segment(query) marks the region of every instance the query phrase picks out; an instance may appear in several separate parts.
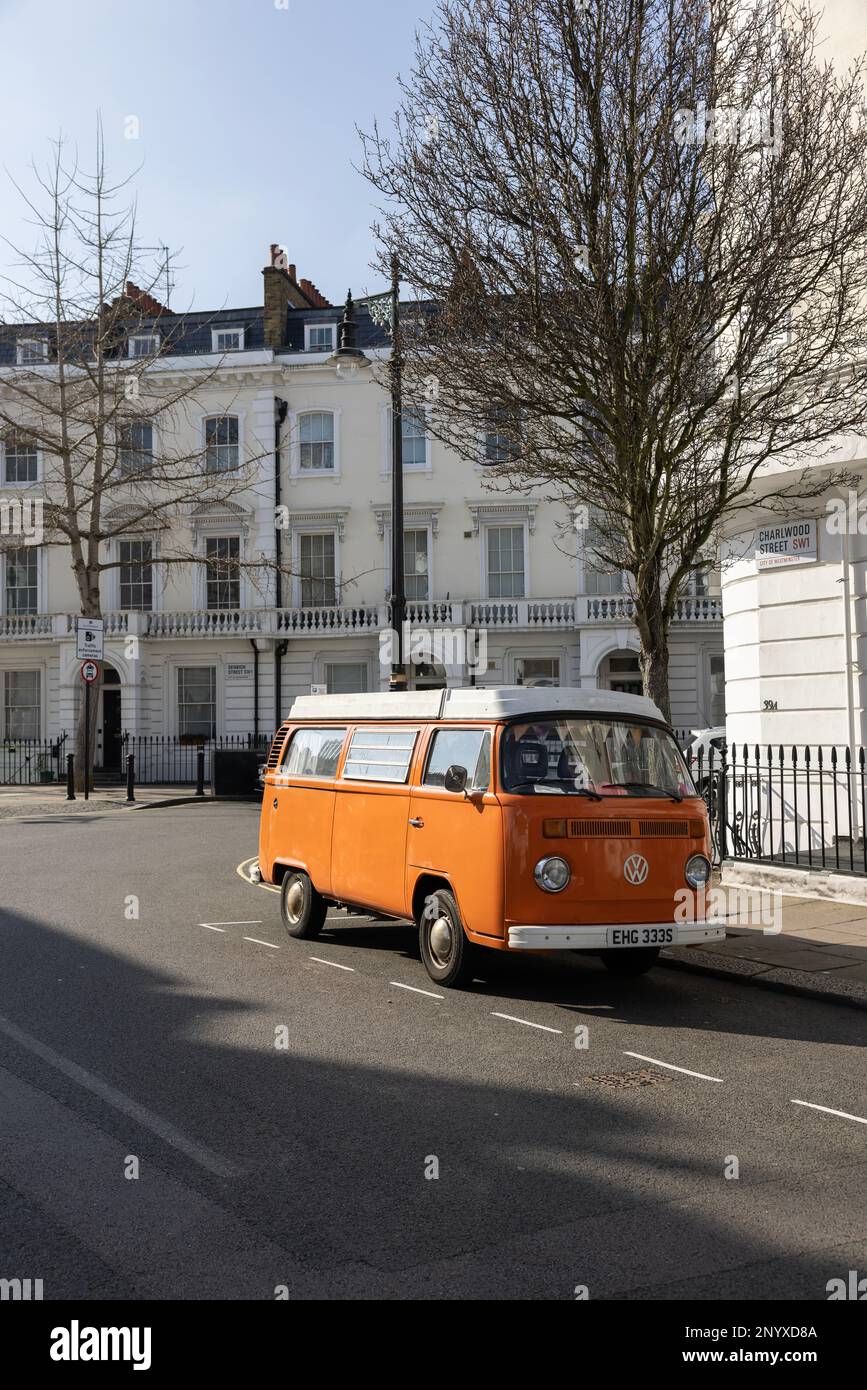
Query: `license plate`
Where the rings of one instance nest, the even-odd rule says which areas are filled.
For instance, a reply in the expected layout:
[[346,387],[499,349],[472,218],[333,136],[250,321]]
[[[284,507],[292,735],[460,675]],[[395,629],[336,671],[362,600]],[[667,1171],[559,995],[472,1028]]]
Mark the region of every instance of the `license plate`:
[[674,943],[675,931],[674,927],[625,927],[609,928],[607,932],[607,948],[648,947],[670,945]]

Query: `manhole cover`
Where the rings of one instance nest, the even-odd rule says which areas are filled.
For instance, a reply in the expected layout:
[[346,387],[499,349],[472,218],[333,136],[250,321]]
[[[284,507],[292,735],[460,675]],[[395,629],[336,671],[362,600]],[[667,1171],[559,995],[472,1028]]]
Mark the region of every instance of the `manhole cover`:
[[639,1069],[607,1073],[590,1076],[584,1078],[585,1083],[605,1086],[614,1089],[620,1089],[652,1086],[672,1082],[672,1077],[665,1073],[657,1071],[649,1067],[644,1067]]

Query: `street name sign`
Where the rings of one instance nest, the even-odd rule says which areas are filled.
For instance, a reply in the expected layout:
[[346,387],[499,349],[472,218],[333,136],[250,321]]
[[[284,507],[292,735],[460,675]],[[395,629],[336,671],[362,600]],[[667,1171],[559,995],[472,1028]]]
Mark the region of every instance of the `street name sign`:
[[785,522],[758,528],[756,550],[757,567],[761,570],[817,561],[816,519]]

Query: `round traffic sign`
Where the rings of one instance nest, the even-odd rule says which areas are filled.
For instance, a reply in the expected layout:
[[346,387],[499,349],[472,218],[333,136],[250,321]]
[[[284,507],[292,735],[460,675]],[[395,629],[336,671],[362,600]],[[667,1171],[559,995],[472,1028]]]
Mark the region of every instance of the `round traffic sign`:
[[89,684],[94,682],[98,679],[99,673],[99,666],[96,662],[87,660],[81,665],[81,675],[83,680]]

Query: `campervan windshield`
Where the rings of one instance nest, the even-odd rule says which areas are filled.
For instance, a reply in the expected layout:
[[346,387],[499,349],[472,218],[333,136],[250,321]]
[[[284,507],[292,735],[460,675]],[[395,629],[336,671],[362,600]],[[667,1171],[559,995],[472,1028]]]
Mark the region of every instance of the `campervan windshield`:
[[540,716],[510,723],[502,740],[503,755],[502,776],[504,791],[533,794],[594,794],[599,796],[670,797],[696,796],[695,786],[673,736],[664,729],[623,718],[572,716]]

